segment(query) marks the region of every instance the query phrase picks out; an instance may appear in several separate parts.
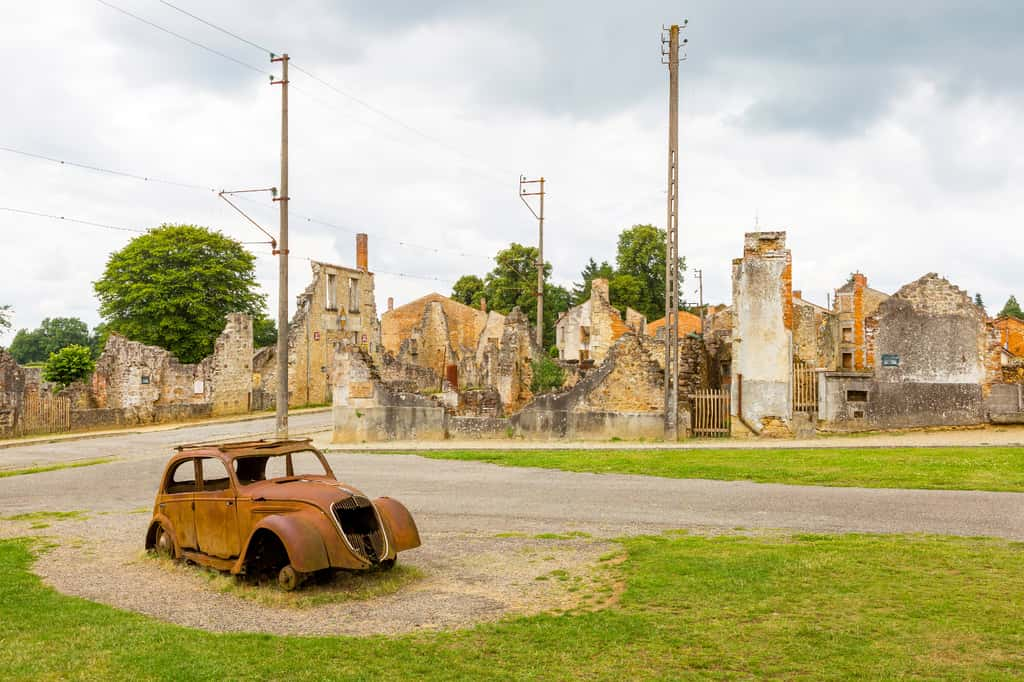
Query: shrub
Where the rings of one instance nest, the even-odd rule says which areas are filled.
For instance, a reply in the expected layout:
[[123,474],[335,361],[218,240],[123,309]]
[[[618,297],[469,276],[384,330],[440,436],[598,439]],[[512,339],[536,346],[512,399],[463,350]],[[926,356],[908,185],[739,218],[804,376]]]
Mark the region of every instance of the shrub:
[[95,365],[90,349],[81,345],[74,344],[65,347],[50,355],[42,370],[42,376],[45,380],[55,383],[62,389],[75,381],[86,378],[93,372]]
[[565,373],[563,369],[550,358],[546,357],[532,363],[533,376],[531,384],[531,391],[535,394],[543,393],[561,387],[565,379]]

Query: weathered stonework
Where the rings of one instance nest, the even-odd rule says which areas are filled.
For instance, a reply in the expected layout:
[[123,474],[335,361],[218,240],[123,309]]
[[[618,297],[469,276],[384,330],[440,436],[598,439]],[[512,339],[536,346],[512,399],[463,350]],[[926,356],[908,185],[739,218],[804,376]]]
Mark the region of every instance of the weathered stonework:
[[[373,273],[369,271],[366,235],[357,235],[357,267],[351,268],[311,260],[312,279],[310,284],[297,298],[297,309],[288,327],[288,373],[289,407],[330,403],[334,370],[334,344],[343,341],[357,345],[378,361],[382,356],[381,331],[377,316]],[[260,402],[264,407],[272,407],[276,398],[276,347],[261,351],[255,364],[253,382],[259,384]]]
[[[556,321],[556,344],[560,359],[568,361],[592,362],[597,365],[602,362],[615,341],[630,330],[630,326],[624,322],[618,310],[611,305],[609,297],[608,280],[598,278],[591,281],[591,297],[585,302],[562,313]],[[626,313],[635,326],[641,326],[642,316],[635,311]]]

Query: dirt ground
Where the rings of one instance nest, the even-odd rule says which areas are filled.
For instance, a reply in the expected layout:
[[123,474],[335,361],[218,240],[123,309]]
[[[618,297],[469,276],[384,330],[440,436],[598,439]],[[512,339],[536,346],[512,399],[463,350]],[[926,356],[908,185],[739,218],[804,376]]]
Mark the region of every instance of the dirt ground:
[[414,631],[461,628],[510,616],[600,606],[614,597],[614,561],[607,558],[620,552],[618,544],[569,534],[547,539],[521,534],[446,532],[425,534],[422,547],[399,555],[399,566],[413,567],[395,592],[346,600],[346,591],[364,579],[370,584],[381,576],[361,576],[286,594],[273,585],[239,587],[233,579],[199,567],[151,558],[140,548],[150,514],[107,512],[60,519],[40,515],[26,520],[0,521],[0,537],[30,535],[41,538],[50,546],[40,554],[33,570],[56,590],[177,624],[217,632],[260,632],[284,635],[389,635]]

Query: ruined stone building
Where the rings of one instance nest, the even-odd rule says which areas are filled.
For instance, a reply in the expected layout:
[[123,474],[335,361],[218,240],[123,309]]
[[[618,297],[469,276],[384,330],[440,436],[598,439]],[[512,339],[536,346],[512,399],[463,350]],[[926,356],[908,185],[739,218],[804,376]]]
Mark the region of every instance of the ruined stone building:
[[51,403],[55,397],[66,402],[68,423],[65,430],[170,422],[205,417],[245,413],[251,408],[253,342],[251,317],[240,312],[227,315],[225,329],[216,340],[212,354],[197,363],[182,363],[168,350],[129,340],[117,334],[111,334],[88,381],[75,383],[54,396],[55,387],[42,380],[39,368],[21,368],[4,352],[0,351],[0,435],[15,435],[19,430],[19,421],[41,403]]
[[840,368],[850,370],[863,370],[873,366],[874,358],[867,331],[879,306],[889,298],[888,294],[868,287],[866,275],[856,271],[845,285],[835,290],[833,310],[839,321],[839,338]]
[[729,366],[732,412],[745,430],[766,435],[813,433],[813,429],[848,430],[978,424],[988,421],[1024,420],[1023,372],[1018,372],[1009,348],[1010,334],[1000,329],[1010,325],[991,322],[965,292],[932,272],[905,286],[892,296],[869,287],[865,275],[856,272],[836,294],[831,310],[804,300],[800,291],[792,290],[792,257],[782,232],[747,233],[742,257],[733,263],[732,335],[709,332],[707,338],[712,368]]
[[[368,267],[368,235],[358,234],[356,238],[356,267],[352,268],[311,260],[312,279],[310,284],[297,298],[297,309],[288,327],[288,371],[289,405],[293,407],[331,403],[336,342],[359,346],[372,357],[378,359],[382,356],[381,332],[376,310],[374,276]],[[266,409],[273,406],[276,393],[276,347],[262,349],[255,358],[253,382],[259,406]]]
[[630,329],[641,334],[647,325],[642,314],[627,307],[627,322],[623,321],[621,314],[610,304],[608,279],[596,278],[591,282],[591,297],[580,305],[572,307],[559,315],[556,321],[556,344],[560,360],[582,362],[590,361],[599,365],[605,358],[613,343]]
[[1024,321],[1015,317],[1005,316],[999,316],[992,322],[999,335],[999,341],[1002,347],[1011,354],[1019,358],[1024,358]]

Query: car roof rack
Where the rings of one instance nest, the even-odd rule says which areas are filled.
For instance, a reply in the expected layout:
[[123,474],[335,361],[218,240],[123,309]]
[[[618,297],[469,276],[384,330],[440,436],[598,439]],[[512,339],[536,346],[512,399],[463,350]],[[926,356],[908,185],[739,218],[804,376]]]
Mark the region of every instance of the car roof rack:
[[226,442],[220,441],[212,441],[182,444],[175,446],[175,450],[179,451],[210,448],[224,452],[246,448],[258,449],[273,448],[289,444],[303,444],[313,442],[311,437],[302,438],[264,439]]

